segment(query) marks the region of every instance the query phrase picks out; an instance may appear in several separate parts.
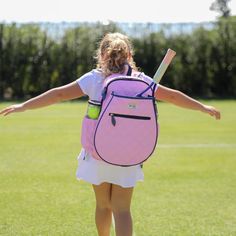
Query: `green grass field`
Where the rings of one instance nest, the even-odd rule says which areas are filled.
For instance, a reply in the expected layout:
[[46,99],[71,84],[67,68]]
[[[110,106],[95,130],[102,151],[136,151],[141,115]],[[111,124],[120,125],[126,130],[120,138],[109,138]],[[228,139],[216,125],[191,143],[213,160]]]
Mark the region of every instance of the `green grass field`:
[[[152,158],[144,165],[145,181],[138,184],[135,190],[132,207],[135,235],[140,236],[227,236],[236,235],[236,101],[207,101],[207,103],[218,107],[222,113],[222,121],[216,121],[209,116],[199,112],[187,110],[163,103],[159,104],[159,115],[160,129],[159,144]],[[76,180],[77,156],[81,148],[80,138],[81,121],[87,105],[83,102],[75,103],[64,103],[41,109],[0,118],[0,235],[16,236],[20,235],[65,236],[97,236],[94,221],[94,210],[95,202],[91,185]],[[0,103],[0,109],[10,104],[8,103]]]

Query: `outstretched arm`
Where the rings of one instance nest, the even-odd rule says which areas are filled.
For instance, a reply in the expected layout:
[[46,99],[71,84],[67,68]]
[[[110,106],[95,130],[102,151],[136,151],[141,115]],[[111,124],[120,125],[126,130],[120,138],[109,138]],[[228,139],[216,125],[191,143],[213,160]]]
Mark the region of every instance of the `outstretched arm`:
[[15,112],[22,112],[30,109],[34,109],[43,107],[47,106],[63,101],[70,100],[81,97],[84,95],[81,89],[77,83],[78,82],[73,82],[71,83],[60,87],[54,88],[42,94],[23,103],[9,106],[2,110],[0,113],[1,114],[5,116]]
[[203,104],[200,102],[196,100],[177,90],[171,89],[161,85],[160,84],[155,94],[156,99],[160,100],[161,101],[165,101],[181,107],[189,109],[198,110],[206,113],[216,118],[216,119],[220,119],[220,112],[215,108],[214,107]]

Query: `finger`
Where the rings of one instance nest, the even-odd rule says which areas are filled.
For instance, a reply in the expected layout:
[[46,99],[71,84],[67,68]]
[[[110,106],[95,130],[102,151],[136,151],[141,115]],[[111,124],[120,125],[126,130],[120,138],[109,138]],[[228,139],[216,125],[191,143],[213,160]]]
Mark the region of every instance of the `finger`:
[[3,115],[11,109],[9,106],[8,108],[6,108],[1,111],[0,110],[0,114],[4,114]]
[[6,110],[11,109],[13,108],[12,104],[11,106],[6,107],[0,111],[0,114]]
[[14,110],[13,108],[10,108],[6,110],[3,115],[6,116],[15,111]]
[[1,109],[0,114],[4,114],[7,109],[8,108],[6,108],[2,110]]
[[216,118],[217,120],[221,119],[221,113],[218,111],[216,111]]
[[215,114],[214,115],[214,110],[212,109],[208,109],[208,113],[210,116],[214,116]]
[[219,111],[214,109],[212,112],[214,117],[218,120],[219,118],[220,120],[220,112]]

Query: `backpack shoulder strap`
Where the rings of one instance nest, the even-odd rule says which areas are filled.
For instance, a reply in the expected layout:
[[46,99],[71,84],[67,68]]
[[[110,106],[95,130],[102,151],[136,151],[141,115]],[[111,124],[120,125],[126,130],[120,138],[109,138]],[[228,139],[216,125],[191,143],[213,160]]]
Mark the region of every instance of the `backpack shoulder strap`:
[[107,83],[108,85],[110,81],[114,78],[127,76],[131,76],[132,74],[132,68],[128,63],[125,65],[128,65],[128,69],[127,73],[122,75],[123,74],[117,73],[110,75],[104,79],[103,83],[102,98],[103,100],[106,95],[107,85]]
[[128,67],[127,76],[131,76],[132,74],[132,69],[130,65],[128,63]]

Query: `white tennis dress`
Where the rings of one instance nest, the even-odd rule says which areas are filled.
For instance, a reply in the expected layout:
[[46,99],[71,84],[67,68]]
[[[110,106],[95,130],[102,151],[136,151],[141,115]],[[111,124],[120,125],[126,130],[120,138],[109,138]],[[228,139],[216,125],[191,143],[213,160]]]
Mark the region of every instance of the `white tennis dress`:
[[[143,171],[140,165],[128,167],[123,167],[112,165],[102,161],[97,160],[92,157],[82,148],[82,149],[78,157],[78,166],[76,174],[77,180],[83,180],[92,184],[98,185],[104,182],[110,183],[114,184],[119,185],[125,188],[134,187],[137,181],[144,181],[144,176]],[[85,94],[89,96],[89,99],[93,100],[100,101],[101,97],[102,88],[104,77],[100,71],[96,69],[94,69],[76,80],[83,92]],[[141,78],[149,82],[153,80],[146,75],[142,74]]]

